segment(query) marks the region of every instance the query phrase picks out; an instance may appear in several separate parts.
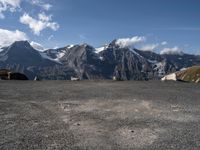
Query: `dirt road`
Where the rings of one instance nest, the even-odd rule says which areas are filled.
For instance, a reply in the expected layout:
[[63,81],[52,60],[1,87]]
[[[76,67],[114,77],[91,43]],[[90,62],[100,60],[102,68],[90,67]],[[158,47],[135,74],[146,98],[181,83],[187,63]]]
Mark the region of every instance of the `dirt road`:
[[175,82],[160,82],[156,81],[144,82],[123,82],[101,81],[83,81],[79,82],[59,81],[44,81],[40,82],[26,81],[0,81],[0,150],[40,150],[70,149],[111,150],[117,149],[152,150],[200,150],[200,84],[191,84]]

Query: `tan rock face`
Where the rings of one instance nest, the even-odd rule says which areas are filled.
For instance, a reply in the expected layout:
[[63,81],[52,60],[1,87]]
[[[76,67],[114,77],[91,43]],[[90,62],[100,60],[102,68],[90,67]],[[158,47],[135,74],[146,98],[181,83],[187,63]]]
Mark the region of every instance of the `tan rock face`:
[[177,74],[177,78],[180,80],[188,82],[192,82],[199,83],[200,79],[200,66],[196,66],[188,68],[186,70],[178,72]]
[[200,81],[200,66],[193,66],[195,67],[191,67],[178,72],[177,72],[167,75],[161,79],[162,81],[171,80],[178,81],[176,80],[187,82],[192,82],[199,83]]

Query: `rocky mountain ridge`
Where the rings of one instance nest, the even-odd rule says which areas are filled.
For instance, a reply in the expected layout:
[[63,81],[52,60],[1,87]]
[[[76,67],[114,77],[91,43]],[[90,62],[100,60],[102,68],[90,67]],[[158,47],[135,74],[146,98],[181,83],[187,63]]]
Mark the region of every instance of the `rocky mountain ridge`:
[[127,47],[121,47],[116,44],[116,39],[114,41],[100,49],[96,49],[88,44],[74,45],[70,45],[62,48],[46,50],[42,52],[35,49],[31,46],[29,42],[25,41],[18,41],[7,47],[4,47],[0,54],[0,68],[8,69],[26,74],[32,80],[36,75],[42,79],[57,80],[68,80],[72,77],[76,77],[80,79],[87,79],[91,80],[96,79],[111,79],[115,76],[118,80],[144,80],[159,79],[165,75],[183,68],[190,67],[196,65],[200,65],[200,55],[191,55],[187,54],[177,55],[161,55],[153,52],[145,51]]

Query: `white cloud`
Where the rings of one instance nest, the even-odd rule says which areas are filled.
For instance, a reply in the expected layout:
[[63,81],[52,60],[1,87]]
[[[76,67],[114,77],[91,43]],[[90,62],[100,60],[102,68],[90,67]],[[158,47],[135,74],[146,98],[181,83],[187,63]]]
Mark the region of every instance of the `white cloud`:
[[52,20],[52,15],[48,15],[48,16],[43,12],[39,14],[38,13],[38,18],[42,21],[47,21],[47,22]]
[[45,49],[42,45],[36,42],[32,41],[30,44],[33,48],[39,51],[44,51]]
[[168,44],[168,42],[164,41],[160,44],[162,45],[163,45],[163,46]]
[[0,19],[4,19],[5,17],[3,13],[6,11],[8,11],[12,12],[16,11],[17,8],[21,8],[20,7],[21,0],[0,0]]
[[5,7],[9,9],[11,10],[9,11],[15,11],[13,10],[20,7],[21,0],[0,0],[0,5],[1,7]]
[[24,2],[34,5],[32,6],[37,6],[41,8],[43,9],[41,10],[47,11],[51,9],[52,7],[52,5],[48,3],[43,2],[43,0],[0,0],[0,19],[4,19],[5,18],[4,13],[5,11],[16,12],[14,11],[19,10],[23,9],[22,10],[24,9],[20,7],[22,6],[20,6],[22,1],[26,1]]
[[53,5],[48,4],[45,4],[41,5],[42,8],[46,10],[50,10],[52,6]]
[[39,14],[38,15],[38,19],[35,19],[28,14],[26,13],[22,16],[20,18],[20,22],[23,24],[28,25],[31,30],[32,30],[35,35],[40,35],[40,32],[45,29],[48,28],[49,28],[55,31],[58,30],[59,26],[59,24],[55,22],[50,21],[52,20],[52,16],[51,15],[47,16],[44,12]]
[[160,45],[158,44],[150,44],[142,46],[141,50],[146,51],[153,51]]
[[11,31],[4,29],[0,29],[0,47],[3,47],[8,46],[14,42],[16,41],[27,40],[28,40],[28,38],[26,34],[26,33],[19,31],[20,30]]
[[142,36],[135,36],[131,38],[126,38],[118,39],[116,42],[116,44],[123,48],[126,47],[133,47],[135,44],[143,42],[147,39],[146,38]]
[[53,38],[54,38],[54,35],[50,35],[48,38],[48,42],[49,41]]
[[182,55],[183,53],[183,51],[177,46],[176,46],[172,48],[165,48],[162,50],[161,50],[160,54],[161,54],[164,55],[162,54],[175,55]]
[[38,6],[47,11],[51,9],[52,5],[48,3],[45,3],[40,0],[31,0],[30,2],[34,5]]

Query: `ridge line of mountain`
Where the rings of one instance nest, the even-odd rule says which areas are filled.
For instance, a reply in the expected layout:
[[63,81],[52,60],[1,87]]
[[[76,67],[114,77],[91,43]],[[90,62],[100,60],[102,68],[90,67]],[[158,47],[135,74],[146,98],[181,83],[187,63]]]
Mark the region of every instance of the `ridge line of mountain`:
[[184,53],[180,55],[161,55],[154,52],[144,51],[139,50],[134,48],[125,47],[121,47],[114,41],[108,45],[101,49],[96,49],[88,44],[74,45],[69,45],[65,47],[61,48],[53,49],[49,49],[42,52],[37,50],[32,47],[28,41],[17,41],[7,47],[4,47],[0,53],[0,68],[8,69],[19,72],[24,73],[31,79],[35,76],[38,76],[43,79],[64,80],[69,80],[72,76],[81,79],[111,79],[114,77],[120,80],[140,80],[159,79],[165,75],[172,72],[177,71],[183,68],[190,67],[196,65],[200,65],[200,56],[196,55],[186,54]]

